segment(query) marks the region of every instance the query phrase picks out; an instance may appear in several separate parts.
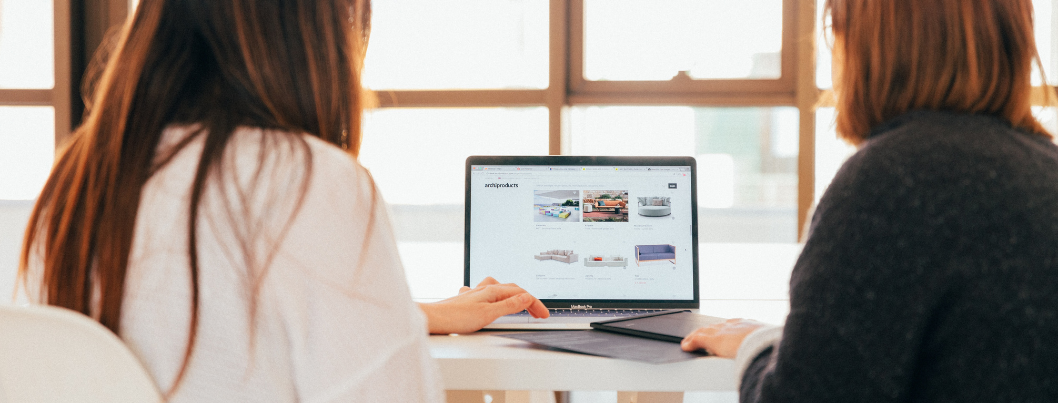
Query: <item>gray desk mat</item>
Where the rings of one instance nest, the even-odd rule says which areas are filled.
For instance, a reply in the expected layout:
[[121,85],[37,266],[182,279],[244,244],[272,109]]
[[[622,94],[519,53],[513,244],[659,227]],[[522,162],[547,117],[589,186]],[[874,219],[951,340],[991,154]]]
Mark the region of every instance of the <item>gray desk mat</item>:
[[525,341],[555,349],[598,356],[644,362],[654,364],[662,364],[690,360],[709,355],[704,352],[684,352],[678,343],[668,342],[594,330],[584,331],[540,331],[500,334],[496,336]]

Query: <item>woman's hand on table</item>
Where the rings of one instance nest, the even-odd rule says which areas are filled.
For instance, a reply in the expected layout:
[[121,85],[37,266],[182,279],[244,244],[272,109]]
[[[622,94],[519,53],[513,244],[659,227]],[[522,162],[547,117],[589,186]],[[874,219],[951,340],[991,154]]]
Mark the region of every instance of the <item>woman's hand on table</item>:
[[683,351],[693,351],[702,349],[713,355],[724,358],[735,358],[742,341],[752,332],[766,326],[764,323],[746,319],[730,319],[724,322],[700,328],[685,337],[681,343]]
[[427,318],[429,332],[433,334],[466,333],[479,330],[499,317],[527,310],[534,318],[547,318],[550,314],[543,303],[515,284],[501,284],[490,276],[473,288],[463,286],[455,297],[432,303],[418,303]]

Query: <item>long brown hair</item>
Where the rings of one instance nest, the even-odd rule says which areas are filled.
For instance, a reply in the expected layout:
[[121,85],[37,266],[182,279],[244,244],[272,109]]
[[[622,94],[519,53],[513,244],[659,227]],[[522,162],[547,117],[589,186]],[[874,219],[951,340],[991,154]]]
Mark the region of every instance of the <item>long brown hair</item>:
[[[944,110],[993,115],[1009,121],[1011,125],[1051,138],[1032,114],[1030,74],[1033,62],[1040,63],[1033,35],[1033,13],[1031,0],[974,1],[960,0],[826,0],[824,16],[831,19],[836,67],[840,74],[835,81],[837,133],[852,144],[862,143],[874,126],[914,109]],[[1048,101],[1053,100],[1053,93],[1047,92]]]
[[121,33],[94,90],[86,119],[62,150],[31,215],[20,260],[19,275],[25,286],[31,261],[41,260],[39,298],[45,302],[91,315],[117,334],[119,330],[125,283],[141,191],[148,178],[160,167],[155,153],[165,127],[176,124],[195,125],[205,145],[193,182],[188,236],[192,285],[191,333],[184,360],[170,393],[180,384],[193,349],[198,318],[198,264],[195,234],[198,206],[207,178],[218,168],[223,150],[238,126],[276,129],[302,141],[300,134],[309,134],[346,149],[355,157],[360,145],[361,90],[359,76],[369,31],[370,0],[143,0]]

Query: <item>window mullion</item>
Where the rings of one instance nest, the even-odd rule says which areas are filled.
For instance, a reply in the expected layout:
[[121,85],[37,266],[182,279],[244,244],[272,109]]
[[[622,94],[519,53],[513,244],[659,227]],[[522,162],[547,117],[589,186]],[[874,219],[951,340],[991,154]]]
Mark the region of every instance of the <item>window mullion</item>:
[[564,139],[568,134],[563,130],[566,126],[564,110],[567,105],[569,64],[570,59],[569,52],[571,48],[568,44],[569,38],[570,6],[568,0],[550,0],[549,5],[549,84],[545,96],[549,114],[549,155],[562,155]]
[[[789,30],[794,37],[800,39],[795,42],[797,68],[796,73],[797,103],[799,110],[798,198],[798,236],[800,241],[804,241],[803,237],[808,215],[815,198],[815,128],[816,124],[815,109],[821,96],[815,80],[816,64],[815,51],[816,47],[815,20],[816,0],[799,0],[794,6],[796,10],[795,29]],[[794,2],[787,1],[788,6]],[[784,31],[784,41],[787,35]]]
[[54,88],[50,92],[50,100],[55,109],[55,143],[57,148],[63,144],[69,137],[73,129],[72,108],[72,101],[73,93],[72,82],[71,43],[72,39],[71,28],[72,24],[70,0],[54,0],[54,64],[55,80]]
[[54,90],[44,89],[0,89],[0,105],[17,105],[40,106],[51,106],[53,102],[53,94]]

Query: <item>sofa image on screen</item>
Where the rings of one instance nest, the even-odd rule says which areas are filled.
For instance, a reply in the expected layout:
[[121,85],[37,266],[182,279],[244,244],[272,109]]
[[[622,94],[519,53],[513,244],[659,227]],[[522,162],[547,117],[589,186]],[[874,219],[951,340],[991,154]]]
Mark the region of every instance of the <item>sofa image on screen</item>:
[[638,214],[642,216],[651,217],[659,217],[671,215],[670,197],[638,197]]
[[661,245],[635,245],[635,254],[637,266],[641,263],[639,262],[652,261],[667,260],[671,263],[675,264],[675,246],[668,244]]
[[568,218],[571,214],[569,209],[565,208],[538,208],[538,214],[543,215],[557,217],[564,219]]
[[584,266],[589,267],[626,267],[628,262],[627,258],[619,256],[590,255],[584,259]]
[[621,190],[586,190],[582,192],[585,196],[581,201],[581,205],[584,209],[583,222],[628,222],[630,208],[628,205],[628,192]]
[[535,260],[554,260],[566,263],[572,263],[578,260],[578,255],[571,250],[550,250],[548,251],[542,252],[534,256]]
[[609,211],[618,213],[626,206],[626,202],[621,199],[592,199],[584,199],[584,204],[587,210],[589,205],[591,211]]

